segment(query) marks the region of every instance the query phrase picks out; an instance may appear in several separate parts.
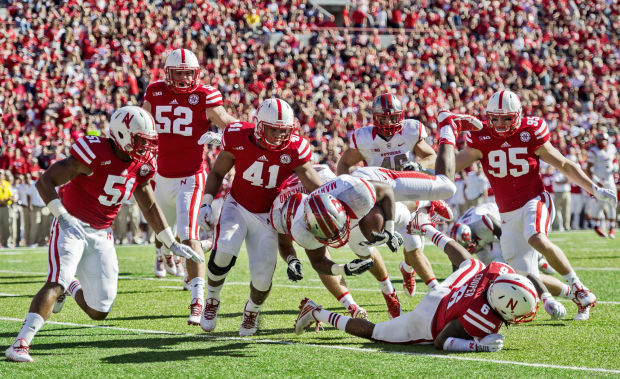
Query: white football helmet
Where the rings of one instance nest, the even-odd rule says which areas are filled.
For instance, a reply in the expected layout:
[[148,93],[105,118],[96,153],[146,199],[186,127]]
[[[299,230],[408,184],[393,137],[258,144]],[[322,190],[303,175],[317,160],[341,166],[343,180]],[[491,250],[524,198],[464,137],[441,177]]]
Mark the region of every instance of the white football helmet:
[[154,122],[151,115],[146,111],[140,107],[134,106],[126,106],[115,111],[111,118],[109,125],[110,133],[111,137],[120,149],[130,155],[133,160],[139,162],[145,162],[153,158],[157,153],[157,134],[154,127]]
[[397,97],[389,93],[384,93],[374,98],[372,109],[373,121],[374,125],[382,136],[391,136],[401,131],[404,114],[402,104]]
[[[276,98],[271,98],[264,101],[260,106],[254,119],[255,127],[254,134],[257,141],[261,147],[270,150],[280,150],[286,148],[290,142],[291,135],[297,126],[297,121],[294,116],[292,108],[286,101]],[[273,130],[269,133],[267,129]]]
[[461,223],[456,223],[452,228],[450,233],[452,238],[458,243],[462,246],[466,248],[472,254],[475,248],[475,245],[472,239],[472,233],[470,228],[468,225]]
[[349,241],[350,227],[350,218],[345,209],[342,203],[331,194],[321,193],[323,194],[311,194],[306,200],[304,206],[304,220],[308,229],[318,241],[330,247],[337,248],[344,246]]
[[198,86],[198,76],[200,69],[199,63],[197,57],[190,50],[184,49],[175,49],[166,58],[164,67],[166,84],[175,91],[181,93],[186,93],[194,91]]
[[[494,93],[489,100],[486,108],[487,120],[491,133],[498,137],[504,138],[510,136],[517,130],[521,123],[522,109],[521,102],[516,94],[509,90],[501,90]],[[510,116],[510,124],[501,121],[506,116]]]
[[487,294],[487,300],[492,308],[507,322],[513,324],[519,324],[533,320],[536,314],[538,306],[538,298],[535,287],[529,279],[521,275],[515,274],[504,274],[497,277],[489,287]]

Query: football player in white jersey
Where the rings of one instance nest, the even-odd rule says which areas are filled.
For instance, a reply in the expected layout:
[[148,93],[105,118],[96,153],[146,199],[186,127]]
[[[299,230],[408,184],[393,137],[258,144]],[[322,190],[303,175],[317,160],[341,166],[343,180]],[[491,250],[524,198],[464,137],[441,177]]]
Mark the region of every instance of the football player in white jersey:
[[[435,168],[436,153],[425,141],[427,133],[424,125],[415,119],[403,119],[404,111],[400,100],[392,94],[385,93],[375,97],[372,108],[374,125],[368,126],[355,130],[351,137],[351,144],[338,161],[337,170],[338,175],[349,173],[350,168],[363,161],[368,166],[376,166],[398,171],[407,169],[407,165],[411,163],[417,164],[417,168]],[[426,284],[432,287],[437,284],[428,260],[423,253],[423,238],[418,235],[407,237],[412,240],[406,243],[404,251],[404,260],[400,264],[400,270],[403,277],[403,286],[407,295],[412,297],[415,292],[415,274],[416,270]],[[431,199],[426,197],[404,199],[407,200],[426,200]],[[453,187],[452,183],[448,181],[448,187]],[[440,194],[434,187],[432,192]],[[453,195],[449,195],[438,199],[445,199]],[[377,265],[373,270],[377,270],[381,267]],[[378,256],[378,251],[373,254]]]
[[[609,136],[605,132],[601,132],[596,135],[596,146],[591,147],[588,152],[587,172],[594,183],[599,186],[613,190],[617,190],[613,174],[618,172],[617,148],[613,145],[608,143]],[[590,198],[588,202],[587,213],[593,218],[596,233],[603,237],[615,238],[614,230],[616,221],[616,209],[612,204],[604,202],[599,202],[594,198]],[[602,229],[601,221],[603,216],[606,216],[609,224],[609,232],[607,235]]]

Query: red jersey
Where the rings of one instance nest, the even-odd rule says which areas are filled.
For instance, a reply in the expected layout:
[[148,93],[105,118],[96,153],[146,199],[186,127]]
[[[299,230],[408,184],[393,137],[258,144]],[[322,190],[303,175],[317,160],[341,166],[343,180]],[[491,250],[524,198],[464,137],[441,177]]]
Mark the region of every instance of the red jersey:
[[486,298],[487,291],[491,282],[501,275],[509,273],[515,273],[511,267],[503,263],[493,262],[487,267],[482,269],[461,287],[452,289],[441,301],[436,311],[432,324],[432,335],[434,340],[448,323],[455,319],[459,320],[464,327],[469,336],[482,338],[487,335],[497,333],[504,322],[503,318],[492,309]]
[[117,214],[120,207],[132,194],[136,187],[152,178],[156,169],[153,162],[138,164],[133,161],[126,162],[119,159],[114,153],[111,140],[97,136],[86,136],[77,140],[71,149],[71,155],[76,159],[89,167],[92,171],[92,175],[79,175],[64,186],[61,193],[62,203],[70,214],[97,229],[104,229],[110,226]]
[[280,186],[292,174],[294,169],[310,161],[312,151],[309,142],[304,138],[296,134],[291,134],[291,142],[285,149],[274,151],[261,148],[255,143],[254,134],[254,123],[238,122],[229,125],[225,130],[222,139],[222,148],[235,156],[235,173],[230,192],[235,200],[249,211],[255,213],[267,213],[278,194]]
[[465,137],[467,146],[481,151],[483,155],[481,162],[485,173],[493,190],[500,212],[507,212],[515,210],[523,206],[526,202],[539,195],[545,190],[539,171],[539,157],[534,153],[537,149],[550,139],[550,134],[545,121],[537,117],[523,117],[520,126],[515,133],[506,138],[499,138],[492,135],[488,127],[485,127],[479,131],[468,132]]
[[175,178],[190,176],[202,170],[205,165],[203,158],[204,146],[197,143],[200,137],[211,128],[211,124],[206,115],[206,110],[223,104],[221,93],[216,88],[206,85],[200,85],[192,93],[174,93],[162,80],[150,84],[147,88],[144,99],[151,104],[151,110],[155,123],[155,128],[158,134],[158,157],[157,161],[158,173],[164,177]]

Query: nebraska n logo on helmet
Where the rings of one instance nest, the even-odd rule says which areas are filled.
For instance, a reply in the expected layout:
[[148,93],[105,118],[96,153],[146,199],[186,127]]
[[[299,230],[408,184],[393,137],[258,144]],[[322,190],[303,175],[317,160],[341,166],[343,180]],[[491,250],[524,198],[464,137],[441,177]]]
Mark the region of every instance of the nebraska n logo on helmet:
[[399,99],[395,96],[389,93],[385,93],[380,95],[379,95],[374,99],[372,109],[374,126],[378,129],[379,133],[384,136],[391,136],[401,131],[404,114],[402,105]]
[[522,108],[520,100],[516,94],[509,90],[501,90],[494,93],[490,98],[487,104],[486,112],[487,116],[487,121],[491,133],[497,137],[505,138],[515,133],[521,124]]
[[176,92],[181,93],[188,93],[194,91],[198,86],[198,76],[200,68],[197,57],[192,52],[186,49],[175,49],[166,58],[164,70],[165,70],[165,80],[167,85]]
[[112,115],[109,126],[111,137],[119,148],[130,156],[135,162],[145,162],[154,158],[157,153],[157,134],[154,127],[154,122],[151,115],[140,107],[134,106],[126,106],[119,109]]
[[254,134],[258,144],[262,147],[269,150],[281,150],[285,148],[289,145],[292,133],[297,128],[297,121],[294,116],[292,108],[286,101],[276,98],[271,98],[264,101],[260,106],[254,120],[255,125]]
[[532,321],[536,315],[538,304],[538,297],[534,286],[531,281],[522,275],[514,274],[504,274],[497,277],[489,287],[487,291],[487,300],[492,308],[507,322],[513,324],[517,324]]
[[304,220],[308,229],[318,241],[330,247],[337,248],[344,246],[349,241],[350,227],[350,218],[344,208],[343,204],[331,194],[323,193],[309,195],[304,204]]

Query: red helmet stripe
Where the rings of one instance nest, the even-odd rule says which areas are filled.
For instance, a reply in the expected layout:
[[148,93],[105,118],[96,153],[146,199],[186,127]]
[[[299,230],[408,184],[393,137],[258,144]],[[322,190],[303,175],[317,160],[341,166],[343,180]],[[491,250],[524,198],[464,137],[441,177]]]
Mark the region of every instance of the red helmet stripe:
[[392,96],[391,94],[388,94],[386,95],[387,109],[392,109]]
[[182,63],[185,63],[185,49],[181,49],[181,55]]
[[502,110],[503,97],[504,91],[505,90],[502,90],[499,95],[499,99],[498,110]]
[[313,196],[310,200],[310,206],[320,228],[325,236],[331,236],[338,235],[339,230],[338,229],[329,216],[327,210],[322,202],[323,201],[317,201],[317,197]]
[[534,292],[528,287],[522,283],[517,281],[510,280],[504,279],[499,279],[501,280],[497,280],[493,283],[508,283],[522,288],[529,292],[534,298],[535,299],[537,299],[538,298],[536,293]]
[[282,121],[282,106],[280,100],[281,99],[276,99],[278,114],[278,121]]

